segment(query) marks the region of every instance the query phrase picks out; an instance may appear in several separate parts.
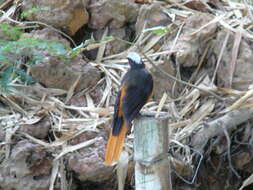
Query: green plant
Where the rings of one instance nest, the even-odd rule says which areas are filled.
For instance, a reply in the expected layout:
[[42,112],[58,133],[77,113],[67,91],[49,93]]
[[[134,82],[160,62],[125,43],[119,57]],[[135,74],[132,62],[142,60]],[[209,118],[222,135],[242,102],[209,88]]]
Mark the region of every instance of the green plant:
[[36,12],[43,11],[47,11],[51,9],[48,7],[40,7],[34,8],[36,7],[32,8],[22,12],[21,15],[21,19],[24,19],[30,15]]
[[82,43],[76,47],[72,49],[70,49],[72,50],[68,52],[68,56],[71,58],[72,57],[74,57],[80,53],[89,45],[97,43],[106,43],[114,40],[116,39],[112,36],[107,36],[109,37],[106,37],[102,39],[99,41],[93,40],[95,39],[90,39],[86,40]]
[[[106,43],[110,41],[115,40],[115,38],[111,36],[103,38],[99,42],[92,39],[88,40],[76,47],[72,49],[64,44],[59,42],[47,40],[48,39],[35,39],[26,37],[22,37],[22,32],[21,28],[15,27],[8,25],[2,25],[2,30],[7,32],[7,30],[12,31],[10,35],[12,37],[11,40],[4,40],[0,38],[0,93],[9,93],[14,91],[18,92],[10,86],[13,82],[18,83],[30,85],[36,81],[26,72],[31,65],[36,64],[43,63],[45,53],[56,56],[64,61],[72,58],[82,52],[84,48],[91,44],[96,43]],[[1,24],[0,26],[0,32],[1,30]]]
[[160,35],[164,34],[168,31],[172,29],[171,28],[170,26],[155,26],[157,27],[148,28],[143,31],[145,32],[150,31],[154,33],[155,34]]
[[0,24],[0,39],[4,39],[15,40],[19,39],[19,38],[22,33],[22,28],[18,26],[12,26],[8,24]]
[[[27,68],[34,64],[38,64],[43,62],[45,51],[51,55],[55,55],[62,59],[69,59],[67,52],[71,51],[71,48],[62,43],[48,40],[46,39],[34,39],[25,37],[20,37],[17,41],[4,40],[0,39],[0,93],[8,93],[12,91],[11,85],[12,83],[31,84],[35,82],[33,78],[27,73]],[[19,30],[14,29],[10,26],[5,26],[16,32],[19,36],[23,33]],[[13,36],[14,36],[15,32],[14,31]]]

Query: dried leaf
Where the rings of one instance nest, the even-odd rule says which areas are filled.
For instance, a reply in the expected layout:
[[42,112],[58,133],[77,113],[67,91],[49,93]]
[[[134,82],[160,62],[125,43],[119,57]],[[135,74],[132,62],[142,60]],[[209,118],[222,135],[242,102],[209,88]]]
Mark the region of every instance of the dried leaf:
[[168,96],[167,93],[164,93],[160,101],[158,106],[157,113],[155,116],[157,118],[159,115],[165,103]]
[[92,139],[81,143],[76,145],[70,146],[68,146],[64,147],[64,148],[60,154],[56,156],[54,160],[58,160],[60,158],[64,155],[66,154],[77,150],[91,145],[95,143],[97,141],[101,140],[102,138],[103,137],[99,137]]
[[129,156],[127,152],[125,151],[124,150],[121,154],[117,164],[117,174],[118,186],[118,190],[124,190],[125,182],[127,175],[128,168]]
[[73,84],[70,88],[67,94],[67,96],[65,102],[66,103],[68,103],[69,99],[70,100],[74,93],[75,89],[81,78],[82,74],[79,74],[77,78]]
[[185,116],[193,107],[194,104],[200,96],[200,94],[199,90],[195,89],[185,98],[186,100],[190,99],[189,102],[187,101],[188,102],[180,112],[181,117]]
[[245,180],[244,180],[243,184],[240,188],[239,190],[243,190],[243,188],[253,183],[253,174],[252,174]]
[[227,112],[237,109],[242,106],[244,102],[246,102],[249,98],[253,96],[253,89],[251,90],[250,90],[243,96],[235,102],[230,107],[226,108],[227,109],[223,112]]
[[58,173],[59,167],[59,160],[55,160],[53,163],[53,165],[50,181],[50,185],[49,190],[53,190],[54,188],[54,184]]
[[235,70],[236,66],[236,62],[239,51],[239,49],[242,37],[242,31],[241,27],[236,31],[235,36],[235,38],[233,48],[231,54],[232,52],[232,58],[231,63],[230,74],[229,72],[230,77],[229,86],[232,87],[233,77]]
[[215,104],[213,99],[211,99],[207,101],[203,104],[201,106],[193,115],[193,116],[191,117],[192,123],[195,122],[201,121],[203,119],[207,116],[213,111]]
[[[96,61],[97,63],[101,62],[102,59],[105,51],[106,43],[101,42],[100,45],[99,49],[98,50]],[[105,29],[103,34],[102,39],[105,39],[107,37],[108,31],[108,27],[105,28],[107,29]]]

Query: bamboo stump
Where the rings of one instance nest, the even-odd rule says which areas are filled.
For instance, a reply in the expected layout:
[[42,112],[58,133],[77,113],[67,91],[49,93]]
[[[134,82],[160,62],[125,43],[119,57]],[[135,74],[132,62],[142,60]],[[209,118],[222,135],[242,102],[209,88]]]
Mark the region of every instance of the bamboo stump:
[[161,116],[157,118],[153,116],[141,116],[134,121],[134,158],[136,162],[135,169],[135,182],[136,190],[172,190],[171,186],[170,171],[170,167],[168,157],[166,153],[168,152],[168,118],[164,116]]

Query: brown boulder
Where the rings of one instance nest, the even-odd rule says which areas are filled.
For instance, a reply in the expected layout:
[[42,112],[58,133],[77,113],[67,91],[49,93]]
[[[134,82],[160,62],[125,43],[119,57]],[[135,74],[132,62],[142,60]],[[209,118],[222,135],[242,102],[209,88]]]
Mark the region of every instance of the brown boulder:
[[22,124],[19,130],[20,131],[28,134],[36,138],[43,139],[45,139],[48,135],[49,130],[51,125],[50,121],[48,117],[46,117],[32,124]]
[[163,6],[157,3],[153,3],[155,4],[147,5],[143,5],[140,10],[139,12],[137,21],[135,26],[137,35],[141,33],[144,27],[144,23],[145,24],[145,28],[151,28],[157,26],[168,26],[171,22],[171,21],[170,17],[163,12]]
[[[173,85],[175,82],[175,81],[170,79],[166,76],[154,68],[151,68],[151,70],[154,82],[154,86],[153,95],[155,100],[159,101],[163,94],[165,92],[170,95],[171,95],[173,87]],[[158,66],[158,67],[167,73],[173,76],[175,75],[175,70],[171,62],[164,62],[156,66]]]
[[[38,49],[40,48],[35,47],[35,52],[43,57],[43,60],[40,60],[40,64],[36,64],[31,66],[31,73],[35,80],[42,83],[47,87],[53,88],[57,88],[67,90],[72,86],[77,79],[80,74],[81,76],[79,82],[76,87],[77,90],[81,90],[88,87],[95,85],[100,78],[100,74],[99,70],[85,62],[80,55],[74,57],[70,59],[62,57],[65,55],[55,55],[55,53],[48,50]],[[45,29],[34,31],[30,33],[26,33],[22,36],[38,40],[43,40],[47,39],[51,42],[62,44],[62,47],[58,47],[57,51],[62,51],[63,47],[66,52],[70,45],[68,41],[64,39],[56,32],[50,29],[46,28]],[[29,56],[29,51],[25,53]]]
[[45,63],[41,64],[33,65],[31,68],[31,73],[34,78],[46,86],[52,88],[57,88],[67,90],[71,88],[80,75],[80,79],[76,87],[77,91],[96,85],[96,84],[100,78],[100,73],[98,69],[92,66],[87,64],[80,56],[77,56],[71,60],[67,62],[63,61],[58,57],[49,55],[45,59]]
[[88,24],[90,28],[95,29],[101,29],[108,25],[112,28],[120,28],[125,25],[123,24],[130,23],[136,21],[138,12],[139,9],[137,4],[132,0],[127,1],[123,0],[92,0],[90,6],[89,10],[91,18],[90,19]]
[[[116,54],[121,52],[127,49],[129,45],[129,44],[126,43],[117,39],[107,43],[106,46],[105,51],[105,55],[103,56],[108,56]],[[124,28],[110,28],[108,31],[108,35],[106,36],[113,36],[113,37],[128,41],[130,40],[130,35],[129,35],[127,27],[122,27]],[[104,29],[100,29],[102,30],[98,30],[94,31],[94,35],[95,39],[101,40],[102,38],[103,32],[104,34]]]
[[[177,53],[174,53],[176,61],[177,64],[184,67],[188,67],[197,66],[202,55],[208,43],[207,43],[215,33],[217,28],[217,24],[211,24],[199,30],[202,26],[207,25],[205,24],[209,22],[214,18],[211,15],[202,13],[197,13],[187,18],[187,19],[185,24],[182,30],[182,32],[173,50]],[[169,45],[166,45],[164,49],[168,50],[168,46],[170,47],[172,46],[174,40],[173,38],[169,44]]]
[[[233,74],[232,88],[234,88],[240,90],[247,90],[250,84],[251,86],[253,79],[253,64],[252,59],[253,61],[253,55],[252,42],[248,41],[244,38],[242,38],[240,43],[238,56],[236,61],[235,70]],[[231,72],[231,70],[232,50],[234,42],[234,35],[230,34],[228,41],[223,53],[221,60],[220,65],[217,72],[217,82],[219,87],[229,87]],[[220,31],[217,36],[217,38],[214,42],[214,47],[213,49],[215,57],[216,57],[216,61],[220,54],[221,49],[224,42],[225,37],[228,33],[225,31]],[[216,65],[216,62],[213,62],[212,64]]]
[[50,173],[52,168],[51,159],[53,158],[49,158],[46,153],[42,146],[30,143],[26,139],[17,143],[14,147],[11,154],[9,159],[5,161],[5,163],[0,166],[0,189],[2,188],[6,190],[20,189],[25,190],[46,190],[49,188],[50,178]]
[[59,42],[64,44],[68,46],[70,46],[70,42],[64,38],[57,32],[49,28],[43,28],[45,29],[38,30],[34,30],[29,33],[25,33],[21,36],[23,37],[30,38],[38,40],[46,40],[44,39],[56,42]]
[[[104,165],[104,154],[106,142],[107,141],[103,138],[99,140],[94,144],[88,148],[83,149],[73,154],[69,157],[68,164],[69,168],[77,175],[79,180],[85,182],[83,181],[97,182],[99,183],[111,179],[111,178],[113,174],[113,167],[108,166]],[[98,134],[94,132],[88,132],[85,134],[81,135],[75,139],[71,140],[71,144],[75,144],[80,142],[84,142],[97,136]],[[100,133],[101,137],[105,135],[105,131],[101,131]]]
[[44,0],[39,0],[41,1],[33,0],[26,0],[22,1],[22,7],[23,13],[27,13],[32,12],[29,14],[25,14],[26,19],[33,21],[39,21],[53,26],[57,28],[64,29],[68,34],[73,35],[75,34],[77,30],[87,23],[89,19],[89,15],[87,11],[86,10],[86,6],[88,2],[88,0],[81,1],[81,0],[70,1],[68,0],[50,0],[52,1]]

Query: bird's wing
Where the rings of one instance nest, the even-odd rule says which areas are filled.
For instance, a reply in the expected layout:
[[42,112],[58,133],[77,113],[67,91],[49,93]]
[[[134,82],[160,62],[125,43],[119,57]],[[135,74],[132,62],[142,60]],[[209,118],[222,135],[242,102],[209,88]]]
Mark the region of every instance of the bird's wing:
[[141,109],[145,104],[148,100],[152,92],[152,88],[148,88],[135,86],[129,86],[125,91],[125,95],[123,98],[123,106],[122,104],[124,118],[125,118],[129,125],[131,122],[137,115]]
[[125,93],[124,88],[121,88],[119,91],[117,96],[116,99],[114,106],[114,111],[112,127],[112,133],[114,136],[119,134],[124,121],[123,118],[122,105],[123,97]]

